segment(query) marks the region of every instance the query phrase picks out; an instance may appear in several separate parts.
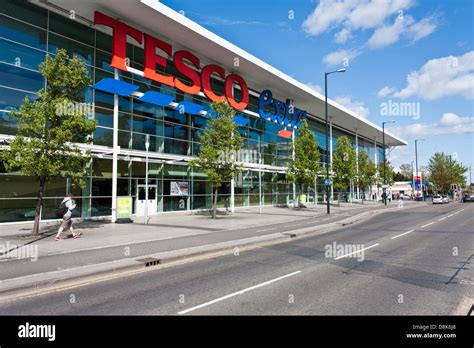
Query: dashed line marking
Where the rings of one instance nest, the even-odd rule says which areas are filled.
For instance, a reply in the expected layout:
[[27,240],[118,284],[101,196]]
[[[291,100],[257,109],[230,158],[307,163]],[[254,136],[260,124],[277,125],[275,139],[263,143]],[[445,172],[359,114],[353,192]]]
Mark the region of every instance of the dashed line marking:
[[334,259],[335,260],[336,260],[349,256],[353,254],[358,253],[365,250],[372,248],[379,245],[379,243],[372,245],[366,248],[361,249],[350,253],[342,256],[340,256]]
[[442,221],[446,219],[448,217],[445,217],[438,219],[438,221]]
[[274,279],[273,279],[256,285],[239,291],[233,293],[216,299],[202,304],[182,311],[178,312],[179,315],[188,313],[195,310],[205,307],[210,305],[227,299],[236,296],[263,286],[265,286],[275,282],[294,275],[301,273],[301,271],[297,271]]
[[422,226],[420,227],[422,228],[426,227],[435,223],[436,222],[431,222]]
[[401,236],[408,234],[412,232],[414,232],[414,230],[409,230],[411,231],[408,231],[393,237],[390,239],[395,239]]

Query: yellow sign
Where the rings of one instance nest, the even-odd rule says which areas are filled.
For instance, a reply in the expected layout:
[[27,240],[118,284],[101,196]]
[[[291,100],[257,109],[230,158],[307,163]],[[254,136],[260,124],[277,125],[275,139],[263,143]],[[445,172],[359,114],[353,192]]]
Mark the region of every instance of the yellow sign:
[[131,218],[132,212],[132,198],[130,197],[117,197],[117,218],[120,219],[127,219]]

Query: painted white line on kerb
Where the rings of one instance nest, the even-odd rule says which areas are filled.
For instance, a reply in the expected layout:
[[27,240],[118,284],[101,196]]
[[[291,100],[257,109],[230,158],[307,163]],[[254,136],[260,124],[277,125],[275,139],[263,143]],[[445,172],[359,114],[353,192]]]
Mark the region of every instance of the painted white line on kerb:
[[438,221],[442,221],[446,219],[448,217],[445,217],[438,219]]
[[379,245],[379,243],[372,245],[366,248],[364,248],[354,252],[341,256],[338,257],[333,260],[337,260],[351,255],[356,253],[360,253],[360,252],[374,247]]
[[274,279],[259,284],[233,293],[216,299],[202,304],[182,311],[178,312],[178,314],[185,314],[190,312],[210,305],[227,299],[244,293],[255,289],[261,287],[265,286],[288,277],[301,273],[301,271],[297,271]]
[[426,227],[435,223],[436,222],[431,222],[422,226],[420,227],[422,228]]
[[406,232],[393,237],[390,239],[395,239],[401,236],[408,234],[412,232],[414,232],[414,230],[411,230]]

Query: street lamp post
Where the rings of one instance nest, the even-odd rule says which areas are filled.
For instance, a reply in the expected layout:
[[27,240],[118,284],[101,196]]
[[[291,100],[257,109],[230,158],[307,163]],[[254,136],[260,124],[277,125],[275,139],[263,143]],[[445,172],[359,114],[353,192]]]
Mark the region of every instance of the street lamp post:
[[[329,151],[328,126],[328,104],[327,99],[328,101],[327,84],[327,76],[333,73],[341,73],[346,72],[346,68],[342,68],[337,70],[329,72],[325,72],[325,116],[326,130],[325,134],[326,140],[326,180],[329,180],[329,169],[330,161],[328,151]],[[330,209],[329,192],[330,186],[333,183],[330,183],[330,185],[326,184],[326,190],[327,210],[327,214],[330,214]]]
[[383,195],[385,207],[387,205],[386,188],[386,158],[385,139],[385,124],[391,123],[395,123],[394,119],[390,121],[382,122],[383,134],[383,166],[384,176],[383,181],[384,179],[383,190]]
[[[423,141],[426,139],[415,139],[415,171],[416,169],[415,175],[418,176],[418,168],[417,151],[417,142],[419,141]],[[420,175],[420,183],[422,189],[422,179]],[[416,199],[418,197],[415,197],[415,201]]]
[[146,152],[146,164],[145,183],[145,224],[148,224],[148,177],[148,154],[150,142],[149,136],[147,133],[146,138],[145,144]]

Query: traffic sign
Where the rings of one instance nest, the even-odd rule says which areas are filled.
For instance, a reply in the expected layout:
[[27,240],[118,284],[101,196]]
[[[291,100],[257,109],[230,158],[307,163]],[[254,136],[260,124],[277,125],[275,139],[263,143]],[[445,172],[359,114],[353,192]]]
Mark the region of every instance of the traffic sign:
[[324,184],[325,182],[326,187],[327,186],[331,185],[331,180],[329,179],[325,179]]

